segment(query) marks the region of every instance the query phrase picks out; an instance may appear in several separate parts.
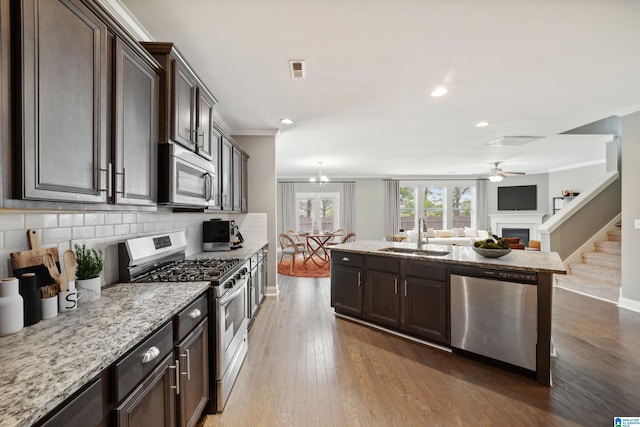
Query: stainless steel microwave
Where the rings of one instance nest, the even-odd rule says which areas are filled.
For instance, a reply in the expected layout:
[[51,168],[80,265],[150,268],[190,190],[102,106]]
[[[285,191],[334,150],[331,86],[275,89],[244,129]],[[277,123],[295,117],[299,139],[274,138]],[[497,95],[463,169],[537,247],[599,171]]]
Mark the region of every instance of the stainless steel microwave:
[[217,186],[217,178],[214,165],[208,160],[185,148],[173,143],[159,144],[158,161],[158,203],[176,206],[195,207],[209,207],[215,205],[215,190]]

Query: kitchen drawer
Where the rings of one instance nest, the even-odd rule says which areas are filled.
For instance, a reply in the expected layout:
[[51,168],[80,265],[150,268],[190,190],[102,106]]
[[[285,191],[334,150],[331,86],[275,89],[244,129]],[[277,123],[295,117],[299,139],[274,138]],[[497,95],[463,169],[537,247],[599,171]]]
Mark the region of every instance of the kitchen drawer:
[[160,361],[173,350],[173,323],[169,322],[143,341],[119,361],[113,365],[115,396],[115,401],[119,402],[148,374],[157,366]]
[[332,251],[331,257],[333,265],[338,265],[354,267],[363,267],[363,256],[358,254],[349,253],[343,252]]
[[207,316],[208,310],[208,302],[207,297],[209,290],[175,316],[175,321],[176,341],[180,341],[199,323]]
[[372,270],[383,272],[393,273],[400,274],[400,260],[396,258],[393,258],[381,256],[367,256],[367,269]]
[[407,261],[405,269],[406,275],[420,278],[429,279],[437,281],[446,282],[447,278],[447,267],[440,265],[436,265],[428,263],[423,263],[411,262]]
[[66,404],[51,418],[41,425],[43,427],[81,427],[96,426],[100,424],[102,420],[102,380],[98,379]]

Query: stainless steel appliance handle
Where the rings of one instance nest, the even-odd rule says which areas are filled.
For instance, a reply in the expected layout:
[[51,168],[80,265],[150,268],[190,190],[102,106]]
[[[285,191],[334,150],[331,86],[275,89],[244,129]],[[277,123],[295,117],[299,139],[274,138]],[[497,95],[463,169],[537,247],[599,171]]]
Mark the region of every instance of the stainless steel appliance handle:
[[230,301],[234,299],[241,293],[245,290],[247,284],[247,280],[243,280],[241,285],[235,285],[238,289],[232,293],[233,294],[227,295],[225,294],[219,301],[220,306],[224,306],[225,305]]

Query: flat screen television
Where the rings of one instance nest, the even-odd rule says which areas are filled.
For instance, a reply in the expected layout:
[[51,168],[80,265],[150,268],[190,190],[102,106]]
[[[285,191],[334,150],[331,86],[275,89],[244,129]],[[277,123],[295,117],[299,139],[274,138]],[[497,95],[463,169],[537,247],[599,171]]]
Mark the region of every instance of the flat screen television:
[[525,185],[523,186],[519,186],[497,187],[498,211],[513,210],[537,210],[537,185]]

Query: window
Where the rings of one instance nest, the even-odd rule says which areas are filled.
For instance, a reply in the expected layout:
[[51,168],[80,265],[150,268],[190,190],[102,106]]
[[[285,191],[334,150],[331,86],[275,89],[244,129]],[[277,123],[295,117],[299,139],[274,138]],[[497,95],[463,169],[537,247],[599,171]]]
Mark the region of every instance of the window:
[[406,230],[415,228],[416,218],[416,187],[400,187],[399,191],[400,219],[400,228]]
[[471,227],[471,224],[473,192],[471,187],[453,187],[452,196],[453,228]]
[[[424,216],[426,223],[426,227],[436,229],[445,229],[471,227],[475,225],[475,183],[463,181],[457,183],[432,181],[428,182],[422,181],[405,181],[400,183],[400,191],[399,202],[400,228],[406,229],[417,229],[419,215]],[[422,210],[415,209],[422,205]]]
[[340,227],[339,220],[339,211],[340,193],[296,193],[296,200],[297,211],[296,222],[296,229],[303,232],[312,232],[315,224],[319,231],[334,231]]
[[426,220],[426,228],[444,229],[445,209],[445,196],[446,192],[444,187],[424,187],[423,202],[423,215]]

